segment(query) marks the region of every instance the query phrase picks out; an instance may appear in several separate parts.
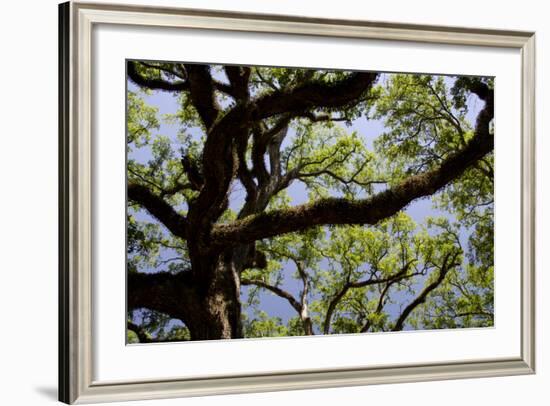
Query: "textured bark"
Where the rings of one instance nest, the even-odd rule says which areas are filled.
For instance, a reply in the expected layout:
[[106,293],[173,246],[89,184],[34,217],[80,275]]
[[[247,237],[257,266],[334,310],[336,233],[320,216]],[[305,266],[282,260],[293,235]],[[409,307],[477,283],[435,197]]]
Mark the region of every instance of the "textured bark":
[[216,267],[210,271],[211,276],[205,284],[195,280],[189,271],[176,274],[162,272],[149,274],[143,273],[128,273],[128,310],[144,308],[161,312],[168,315],[172,318],[181,320],[188,328],[193,340],[204,340],[226,338],[242,338],[240,291],[238,276],[234,271],[232,262],[226,259],[211,263]]
[[208,271],[203,269],[202,271],[209,274],[210,278],[201,278],[197,288],[198,301],[196,309],[187,319],[186,324],[190,330],[193,339],[201,340],[242,338],[242,331],[239,275],[230,255],[222,255],[215,263],[209,262],[215,268]]

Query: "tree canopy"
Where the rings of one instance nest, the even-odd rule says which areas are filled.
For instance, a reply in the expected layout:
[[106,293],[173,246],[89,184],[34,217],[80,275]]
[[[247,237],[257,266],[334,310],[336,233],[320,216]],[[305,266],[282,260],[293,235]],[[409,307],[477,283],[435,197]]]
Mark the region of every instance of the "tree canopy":
[[[493,325],[493,78],[213,65],[135,61],[127,62],[128,207],[127,212],[128,342],[139,342],[373,332],[418,329],[482,327]],[[160,115],[158,106],[147,102],[160,92],[172,95],[175,112]],[[270,295],[289,317],[281,317],[273,306],[264,304]],[[418,201],[423,201],[421,215],[410,214]],[[178,130],[174,135],[161,134],[166,124]],[[377,123],[381,130],[375,132],[369,123]]]

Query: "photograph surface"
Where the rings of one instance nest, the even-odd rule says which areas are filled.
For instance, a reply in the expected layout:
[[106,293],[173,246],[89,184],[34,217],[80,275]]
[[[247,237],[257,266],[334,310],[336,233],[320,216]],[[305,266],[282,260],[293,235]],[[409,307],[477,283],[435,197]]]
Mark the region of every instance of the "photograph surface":
[[188,63],[129,59],[126,64],[127,284],[127,344],[202,340],[394,332],[398,331],[493,327],[494,321],[494,203],[493,196],[494,160],[494,78],[471,76]]

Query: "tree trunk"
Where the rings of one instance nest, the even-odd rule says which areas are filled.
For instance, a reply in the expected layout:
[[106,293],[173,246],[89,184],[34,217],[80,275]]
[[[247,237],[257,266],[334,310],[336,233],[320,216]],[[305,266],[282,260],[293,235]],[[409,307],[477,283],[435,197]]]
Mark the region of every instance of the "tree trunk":
[[[185,324],[189,329],[192,340],[210,340],[219,339],[242,338],[241,308],[240,297],[240,285],[238,273],[231,255],[224,254],[218,259],[213,261],[206,259],[202,262],[203,266],[200,273],[206,276],[202,277],[197,286],[197,304],[191,309],[186,309],[186,317]],[[209,269],[204,269],[204,265],[208,266]]]
[[305,335],[314,335],[314,333],[312,321],[310,317],[309,316],[304,319],[303,318],[303,323]]

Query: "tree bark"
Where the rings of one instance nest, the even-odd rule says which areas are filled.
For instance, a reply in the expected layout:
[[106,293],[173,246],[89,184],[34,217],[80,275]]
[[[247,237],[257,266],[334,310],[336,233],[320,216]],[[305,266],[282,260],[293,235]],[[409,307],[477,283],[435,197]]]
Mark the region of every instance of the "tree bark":
[[236,265],[230,252],[210,260],[203,259],[201,272],[211,276],[206,278],[197,278],[189,271],[173,274],[162,272],[150,274],[142,273],[128,273],[128,310],[144,308],[161,312],[175,319],[181,320],[189,330],[192,340],[204,340],[238,338],[242,338],[241,308],[240,297],[240,283]]
[[198,279],[196,288],[198,299],[196,305],[186,318],[186,324],[190,331],[193,340],[204,340],[219,339],[242,338],[241,306],[240,297],[240,287],[238,267],[233,258],[232,252],[225,252],[218,257],[210,258],[201,258],[196,264],[201,268],[198,275],[209,275]]

